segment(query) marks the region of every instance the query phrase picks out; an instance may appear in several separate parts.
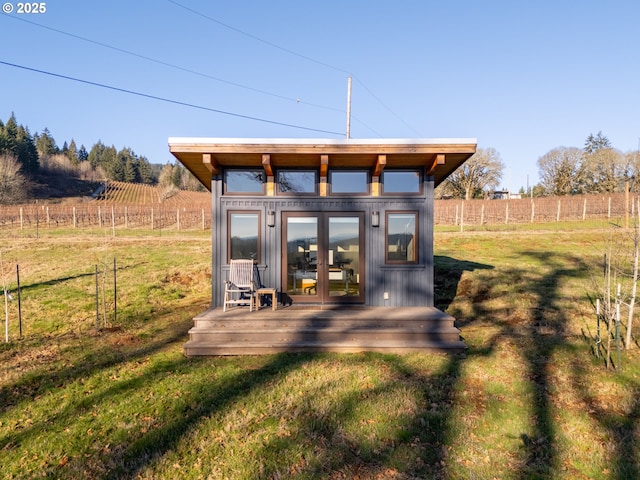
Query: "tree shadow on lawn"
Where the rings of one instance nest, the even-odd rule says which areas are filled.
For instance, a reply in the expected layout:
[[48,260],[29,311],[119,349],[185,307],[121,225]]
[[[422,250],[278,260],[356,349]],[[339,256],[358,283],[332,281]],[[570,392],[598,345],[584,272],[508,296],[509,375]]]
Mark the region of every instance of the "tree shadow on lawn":
[[[570,320],[566,315],[567,299],[562,298],[561,283],[568,279],[580,279],[588,269],[582,258],[575,256],[568,257],[547,252],[519,252],[523,259],[523,266],[529,259],[546,266],[542,277],[536,278],[525,268],[510,268],[484,278],[480,277],[475,281],[484,286],[475,289],[470,297],[473,312],[461,324],[468,326],[476,324],[498,327],[498,331],[480,349],[470,348],[468,354],[470,358],[495,352],[500,342],[507,338],[513,342],[528,366],[527,376],[532,387],[533,427],[531,433],[522,433],[521,437],[526,457],[518,473],[519,478],[548,478],[568,465],[558,465],[558,426],[554,421],[553,402],[554,390],[562,387],[552,382],[552,358],[556,352],[571,351],[574,347],[569,344],[567,325]],[[623,421],[595,408],[595,402],[585,388],[585,364],[590,364],[589,358],[582,362],[576,358],[571,365],[574,389],[591,412],[590,418],[610,432],[615,441],[615,458],[609,458],[611,465],[623,465],[621,478],[638,478],[639,468],[629,444],[637,428],[640,414],[640,399],[631,407],[631,417]],[[514,316],[508,307],[501,311],[490,308],[483,300],[499,296],[500,292],[492,293],[494,287],[504,286],[506,282],[517,286],[517,293],[526,296],[527,300],[533,300],[529,318]],[[455,318],[457,312],[450,312]],[[576,471],[576,475],[584,474]]]
[[[126,362],[151,355],[169,345],[182,340],[186,337],[188,330],[192,325],[192,317],[181,315],[181,309],[177,308],[171,312],[178,318],[183,317],[183,321],[177,321],[159,337],[147,341],[139,348],[120,349],[102,342],[98,347],[90,343],[95,333],[65,334],[71,338],[64,350],[82,348],[84,352],[82,358],[73,365],[63,365],[60,369],[47,364],[36,370],[28,372],[17,381],[10,384],[4,385],[0,388],[0,414],[4,413],[17,404],[25,400],[33,399],[46,394],[52,390],[61,388],[72,383],[80,378],[91,376],[104,370]],[[65,358],[65,350],[58,357]],[[15,355],[20,355],[20,350],[16,350]],[[0,450],[4,440],[0,439]],[[183,310],[191,310],[190,305]],[[47,341],[54,341],[50,337]],[[155,314],[161,315],[162,311]]]
[[[96,277],[95,267],[94,265],[93,270],[66,276],[55,278],[34,283],[22,284],[21,283],[20,290],[22,294],[43,287],[49,287],[64,283],[68,281],[89,277]],[[139,262],[135,264],[117,265],[117,272],[126,271],[148,264],[148,262]],[[113,269],[111,264],[107,265],[102,264],[98,264],[99,270],[98,275],[113,274]]]
[[[382,384],[361,390],[353,389],[332,403],[328,411],[315,408],[317,397],[307,392],[300,405],[296,405],[291,435],[277,435],[273,432],[260,448],[244,459],[245,465],[254,470],[247,478],[291,478],[296,476],[318,478],[387,478],[398,473],[414,478],[446,478],[447,442],[451,408],[454,401],[455,386],[464,355],[451,355],[446,365],[436,375],[426,375],[404,361],[401,355],[359,354],[338,356],[339,362],[369,365],[372,361],[384,364],[392,373],[391,378]],[[251,394],[286,376],[306,364],[325,359],[325,354],[275,354],[258,368],[240,370],[231,376],[192,386],[189,404],[180,406],[174,403],[161,414],[165,422],[130,441],[111,445],[98,461],[94,459],[76,467],[93,478],[132,479],[144,476],[144,469],[175,449],[184,438],[206,419],[227,410]],[[419,413],[406,414],[390,434],[370,440],[353,436],[345,426],[355,418],[362,402],[381,400],[392,391],[405,389],[409,385],[419,388]],[[144,384],[150,385],[165,375],[189,367],[189,363],[211,362],[211,359],[179,359],[146,374],[143,379],[133,379],[129,384],[116,387],[119,393],[131,388],[131,395]],[[50,468],[49,474],[62,475],[70,466]],[[237,478],[247,474],[226,470],[223,478]],[[208,465],[199,473],[210,474],[216,465]],[[300,464],[300,449],[307,450],[304,465]],[[98,402],[104,398],[87,399],[87,404]],[[106,391],[99,397],[107,397],[115,393]],[[216,442],[209,436],[212,447]]]
[[[349,392],[333,403],[328,412],[321,414],[314,408],[314,398],[310,397],[301,404],[297,433],[289,437],[272,436],[249,461],[262,463],[252,478],[359,476],[363,478],[383,478],[406,474],[410,478],[453,478],[448,448],[455,440],[453,415],[461,369],[466,361],[492,355],[505,337],[514,342],[527,365],[527,376],[533,391],[531,432],[521,433],[523,457],[513,478],[548,478],[558,471],[557,427],[553,418],[553,385],[549,359],[558,351],[571,348],[567,341],[566,318],[561,301],[561,283],[567,278],[579,278],[586,266],[578,259],[538,252],[521,252],[522,257],[542,262],[548,267],[542,277],[537,277],[524,268],[511,268],[489,274],[488,266],[446,259],[444,272],[436,261],[436,277],[452,271],[457,283],[450,285],[454,292],[435,299],[438,305],[450,305],[458,290],[463,270],[487,270],[474,279],[484,288],[468,290],[473,312],[464,319],[465,326],[493,325],[499,329],[489,340],[461,355],[450,355],[437,372],[428,374],[416,368],[402,355],[363,354],[338,356],[341,362],[381,363],[391,372],[385,382],[362,390]],[[64,465],[52,464],[47,473],[64,478],[72,467],[94,478],[134,479],[156,461],[169,453],[206,418],[212,416],[307,363],[324,358],[322,354],[283,354],[267,357],[254,369],[240,368],[231,376],[189,386],[191,401],[187,404],[169,401],[160,413],[163,422],[130,439],[112,442],[109,447],[89,460],[81,455]],[[365,400],[376,399],[404,385],[420,390],[419,410],[407,414],[398,424],[397,431],[373,440],[353,437],[344,425],[358,415],[358,408]],[[78,408],[98,404],[111,396],[132,395],[167,376],[213,360],[179,358],[151,366],[142,375],[113,385],[60,412],[56,420],[72,419]],[[640,413],[640,400],[632,406],[632,419],[625,422],[596,408],[596,402],[583,387],[582,396],[588,406],[594,408],[593,418],[614,434],[617,458],[611,459],[612,464],[625,460],[624,478],[637,478],[638,466],[629,456],[627,442],[632,441]],[[82,376],[94,374],[122,362],[152,354],[172,342],[183,340],[188,327],[182,326],[161,342],[154,342],[124,358],[109,357],[108,361],[59,371],[51,385],[67,384]],[[534,299],[531,317],[523,320],[510,318],[509,313],[493,309],[488,302],[506,280],[519,283],[522,292]],[[20,398],[31,398],[38,381],[45,379],[44,375],[0,393],[0,401],[12,398],[12,393],[25,389]],[[0,448],[19,443],[28,435],[36,435],[38,426],[0,440]],[[313,449],[315,460],[307,465],[295,465],[299,444]],[[584,365],[576,361],[571,372],[576,383],[584,387]]]
[[[434,258],[434,298],[435,307],[443,311],[446,311],[458,293],[462,277],[465,272],[473,272],[477,270],[486,270],[495,268],[489,265],[469,261],[459,260],[446,256],[440,256],[436,255]],[[473,301],[482,301],[482,298],[477,298]]]
[[[612,447],[615,457],[610,463],[611,478],[617,478],[621,480],[640,478],[640,466],[637,461],[640,446],[638,442],[638,429],[640,425],[640,386],[635,383],[632,387],[632,391],[629,395],[632,400],[630,405],[622,408],[612,403],[608,405],[594,395],[593,385],[587,385],[583,378],[586,365],[575,360],[572,365],[571,385],[581,396],[585,411],[593,423],[599,425],[604,431],[608,432],[608,438],[612,439]],[[610,399],[606,398],[605,402]]]

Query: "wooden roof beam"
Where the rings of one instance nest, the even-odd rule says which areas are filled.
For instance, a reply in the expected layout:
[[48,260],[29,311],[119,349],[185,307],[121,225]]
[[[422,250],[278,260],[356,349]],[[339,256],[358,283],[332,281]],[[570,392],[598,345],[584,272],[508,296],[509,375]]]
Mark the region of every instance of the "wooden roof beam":
[[387,161],[387,156],[385,155],[378,155],[373,174],[374,177],[380,177],[386,165]]
[[426,175],[428,176],[432,176],[435,172],[436,169],[438,165],[444,165],[445,163],[445,154],[441,153],[436,155],[434,160],[431,166],[427,171]]
[[320,158],[320,177],[322,177],[326,178],[328,174],[329,159],[329,155],[321,155]]
[[270,154],[262,154],[262,165],[265,171],[265,172],[268,177],[273,177],[273,171],[271,163],[271,158]]
[[220,167],[215,160],[212,154],[206,153],[202,155],[202,162],[205,167],[211,175],[216,175],[220,174]]

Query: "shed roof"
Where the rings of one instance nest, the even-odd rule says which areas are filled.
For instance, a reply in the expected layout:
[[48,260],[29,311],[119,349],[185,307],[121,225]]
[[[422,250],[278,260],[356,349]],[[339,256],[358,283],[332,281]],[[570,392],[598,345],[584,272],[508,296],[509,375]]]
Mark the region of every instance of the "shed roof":
[[305,168],[369,168],[379,175],[386,168],[424,168],[427,175],[433,175],[435,187],[476,152],[477,139],[460,138],[446,139],[301,139],[219,138],[191,138],[169,137],[170,152],[207,188],[211,188],[211,176],[220,174],[223,168],[264,168],[269,175],[274,169],[300,167]]

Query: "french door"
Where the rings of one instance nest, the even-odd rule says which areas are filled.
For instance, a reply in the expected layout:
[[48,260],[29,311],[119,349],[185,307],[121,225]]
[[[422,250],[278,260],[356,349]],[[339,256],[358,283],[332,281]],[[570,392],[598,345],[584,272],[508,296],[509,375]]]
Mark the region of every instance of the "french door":
[[282,291],[291,297],[294,302],[309,303],[365,303],[364,289],[365,285],[364,264],[364,212],[283,212],[282,249],[284,253],[282,259]]

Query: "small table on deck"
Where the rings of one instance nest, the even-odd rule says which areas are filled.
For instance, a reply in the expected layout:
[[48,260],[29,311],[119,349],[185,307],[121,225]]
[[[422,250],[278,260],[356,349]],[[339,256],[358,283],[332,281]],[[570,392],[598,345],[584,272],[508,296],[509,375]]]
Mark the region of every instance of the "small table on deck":
[[277,307],[277,288],[272,288],[264,287],[256,290],[257,300],[256,305],[256,309],[259,310],[262,306],[262,295],[271,295],[272,301],[272,310],[275,311]]

